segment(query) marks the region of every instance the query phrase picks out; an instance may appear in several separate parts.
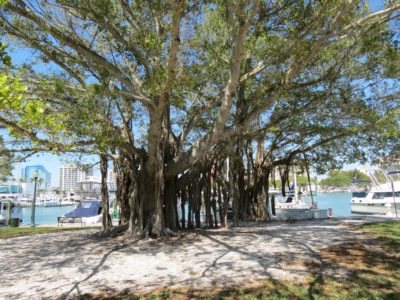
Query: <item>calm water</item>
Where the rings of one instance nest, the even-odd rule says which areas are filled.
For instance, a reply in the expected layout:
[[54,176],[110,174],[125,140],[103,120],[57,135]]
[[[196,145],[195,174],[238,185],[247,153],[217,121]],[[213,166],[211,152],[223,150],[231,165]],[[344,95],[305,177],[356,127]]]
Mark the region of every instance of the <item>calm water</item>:
[[[57,217],[65,214],[73,210],[74,206],[63,206],[61,207],[36,207],[35,210],[35,224],[57,224]],[[23,212],[23,225],[26,225],[31,223],[31,208],[27,207],[29,208],[22,208]]]
[[[350,201],[351,197],[351,193],[341,193],[321,193],[316,196],[315,199],[318,203],[318,207],[323,209],[332,208],[333,210],[333,216],[338,217],[351,215]],[[57,224],[57,217],[65,214],[73,210],[73,206],[66,206],[62,207],[36,207],[35,216],[35,224]],[[23,208],[23,224],[25,225],[30,224],[31,208]]]
[[332,208],[334,217],[342,217],[351,216],[351,206],[350,208],[351,192],[335,192],[333,193],[320,193],[314,198],[318,203],[318,208],[325,209]]

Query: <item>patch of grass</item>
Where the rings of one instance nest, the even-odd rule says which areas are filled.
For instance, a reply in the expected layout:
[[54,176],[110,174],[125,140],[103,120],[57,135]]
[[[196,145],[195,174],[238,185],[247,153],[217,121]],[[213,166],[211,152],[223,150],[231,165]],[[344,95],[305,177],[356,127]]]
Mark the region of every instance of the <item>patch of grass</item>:
[[32,235],[37,234],[41,234],[55,232],[66,231],[77,230],[92,229],[94,228],[99,229],[99,227],[2,227],[4,228],[0,228],[0,239],[5,239],[14,237]]
[[379,222],[364,224],[359,227],[366,231],[371,233],[379,238],[396,251],[400,251],[400,221],[389,221],[385,222]]

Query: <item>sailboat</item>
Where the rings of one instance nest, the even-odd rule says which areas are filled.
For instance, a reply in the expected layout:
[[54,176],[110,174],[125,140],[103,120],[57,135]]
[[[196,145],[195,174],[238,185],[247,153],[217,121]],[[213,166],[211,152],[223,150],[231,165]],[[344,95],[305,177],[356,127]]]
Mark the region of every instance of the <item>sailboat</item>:
[[306,202],[303,194],[299,192],[297,182],[295,167],[293,167],[293,184],[288,194],[284,197],[282,196],[277,198],[278,201],[275,202],[275,213],[277,218],[281,220],[285,220],[318,219],[323,219],[327,218],[332,215],[332,210],[324,209],[318,209],[318,204],[311,195],[311,202]]

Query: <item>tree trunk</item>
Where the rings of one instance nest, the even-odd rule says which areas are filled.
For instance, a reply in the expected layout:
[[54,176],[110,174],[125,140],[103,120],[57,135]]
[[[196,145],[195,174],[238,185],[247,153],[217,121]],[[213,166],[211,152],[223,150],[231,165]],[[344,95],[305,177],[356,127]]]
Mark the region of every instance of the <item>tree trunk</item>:
[[108,161],[106,155],[100,155],[100,159],[101,181],[101,188],[102,210],[102,229],[105,230],[110,227],[112,226],[111,215],[110,217],[109,208],[109,199],[108,195],[107,178],[107,167]]
[[233,221],[233,227],[237,227],[238,225],[238,213],[239,205],[239,192],[237,186],[237,178],[235,170],[235,165],[234,160],[231,156],[229,163],[230,163],[229,173],[229,177],[230,193],[232,201]]
[[165,225],[169,230],[176,231],[180,229],[180,224],[178,219],[177,194],[176,182],[177,178],[173,177],[165,180],[165,184],[164,207],[164,213]]
[[266,216],[266,221],[270,221],[272,219],[269,210],[269,179],[272,171],[273,170],[269,169],[268,170],[265,174],[265,178],[264,176],[265,181],[263,187],[264,185],[265,193],[265,198]]
[[167,235],[167,228],[165,224],[165,213],[167,209],[165,201],[165,183],[164,172],[165,156],[164,158],[166,143],[167,143],[165,129],[166,126],[162,110],[151,116],[148,139],[148,155],[144,163],[143,177],[144,185],[142,194],[144,198],[143,208],[144,226],[144,232],[145,236],[160,237]]
[[188,223],[187,225],[189,229],[192,229],[193,227],[193,204],[194,202],[193,197],[192,186],[190,185],[189,184],[187,188],[189,204],[188,209]]
[[120,208],[120,217],[119,224],[125,224],[129,222],[130,218],[130,199],[132,191],[133,184],[132,179],[132,164],[127,156],[121,153],[119,159],[115,163],[117,174],[117,184],[116,199],[119,204]]
[[222,200],[222,196],[221,187],[219,183],[217,186],[217,197],[218,201],[219,213],[220,222],[222,227],[225,227],[225,219],[223,207]]
[[203,192],[204,198],[206,222],[208,228],[213,228],[213,220],[211,212],[211,185],[210,181],[209,170],[206,169],[203,174],[204,178]]
[[193,206],[195,217],[195,226],[196,228],[200,228],[201,226],[201,219],[200,215],[201,203],[201,181],[199,177],[200,173],[197,172],[193,182],[193,202],[194,206]]

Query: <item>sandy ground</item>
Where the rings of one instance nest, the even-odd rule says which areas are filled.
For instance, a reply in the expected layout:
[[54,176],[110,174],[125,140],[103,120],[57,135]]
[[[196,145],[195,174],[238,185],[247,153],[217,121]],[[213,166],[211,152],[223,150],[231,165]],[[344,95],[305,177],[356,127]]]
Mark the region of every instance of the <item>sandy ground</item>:
[[172,239],[161,241],[147,240],[135,241],[125,236],[112,239],[97,240],[93,235],[94,230],[75,231],[37,235],[0,240],[0,299],[66,299],[80,294],[129,289],[133,291],[147,291],[165,286],[174,287],[185,285],[204,287],[211,285],[225,286],[263,278],[299,280],[310,273],[306,264],[294,263],[301,261],[318,262],[320,249],[330,246],[347,243],[359,239],[369,239],[369,237],[346,225],[346,223],[356,224],[366,220],[365,219],[337,219],[314,221],[300,221],[292,223],[281,222],[244,224],[236,229],[201,230]]

